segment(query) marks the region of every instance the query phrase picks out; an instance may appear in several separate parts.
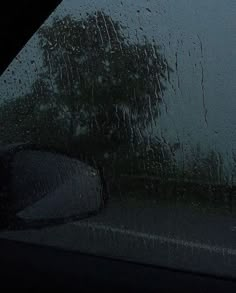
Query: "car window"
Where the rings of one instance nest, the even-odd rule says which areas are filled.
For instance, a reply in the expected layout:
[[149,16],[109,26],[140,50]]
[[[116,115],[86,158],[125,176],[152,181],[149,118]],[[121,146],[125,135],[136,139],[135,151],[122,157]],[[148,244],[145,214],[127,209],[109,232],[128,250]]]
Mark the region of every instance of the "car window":
[[5,145],[30,142],[40,148],[54,149],[101,169],[109,198],[105,207],[96,215],[89,218],[39,230],[7,231],[1,233],[1,237],[16,239],[145,263],[220,275],[235,276],[236,260],[236,216],[235,212],[236,162],[236,111],[235,94],[236,46],[234,29],[236,8],[234,1],[186,0],[173,1],[138,0],[106,1],[64,0],[24,47],[0,78],[0,144]]

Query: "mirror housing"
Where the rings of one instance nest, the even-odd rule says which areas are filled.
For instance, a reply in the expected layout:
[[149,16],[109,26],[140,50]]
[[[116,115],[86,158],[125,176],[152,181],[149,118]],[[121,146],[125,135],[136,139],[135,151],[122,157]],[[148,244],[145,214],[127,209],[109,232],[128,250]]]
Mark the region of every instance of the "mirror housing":
[[80,219],[99,212],[104,205],[103,186],[99,170],[96,169],[83,162],[65,155],[37,149],[28,144],[14,144],[0,148],[0,208],[2,227],[24,227],[28,226],[35,227],[52,223],[62,223],[74,219]]

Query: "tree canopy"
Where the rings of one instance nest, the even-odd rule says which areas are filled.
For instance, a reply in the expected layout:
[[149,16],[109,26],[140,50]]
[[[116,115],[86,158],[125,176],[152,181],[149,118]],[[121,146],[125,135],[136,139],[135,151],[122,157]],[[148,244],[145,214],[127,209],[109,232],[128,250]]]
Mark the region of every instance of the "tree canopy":
[[54,98],[60,110],[70,121],[68,127],[71,135],[76,135],[78,127],[87,127],[87,131],[104,136],[108,136],[115,133],[121,138],[122,134],[127,139],[136,129],[143,130],[149,122],[157,117],[162,98],[162,94],[165,89],[164,83],[171,69],[168,65],[166,59],[159,53],[160,49],[154,40],[150,42],[146,39],[139,43],[127,39],[123,32],[125,28],[117,21],[112,20],[112,18],[100,10],[84,19],[78,20],[71,16],[67,16],[61,19],[54,19],[53,23],[40,29],[39,34],[41,47],[43,51],[43,63],[45,71],[40,78],[46,83],[48,88],[54,88]]
[[30,93],[24,96],[8,102],[2,107],[1,116],[5,123],[11,125],[4,128],[12,130],[5,133],[5,137],[16,139],[30,140],[37,143],[54,145],[61,144],[74,145],[78,146],[79,150],[95,154],[103,154],[110,150],[117,151],[121,145],[129,149],[129,145],[136,147],[141,144],[145,144],[145,131],[150,123],[154,123],[160,113],[160,106],[163,100],[163,93],[171,70],[165,57],[161,54],[161,50],[155,40],[150,40],[145,37],[140,41],[134,40],[126,36],[126,29],[120,22],[113,19],[102,11],[96,11],[95,13],[89,14],[84,18],[78,19],[70,15],[60,18],[54,18],[51,23],[43,26],[38,32],[39,44],[42,54],[43,69],[36,81],[32,84]]

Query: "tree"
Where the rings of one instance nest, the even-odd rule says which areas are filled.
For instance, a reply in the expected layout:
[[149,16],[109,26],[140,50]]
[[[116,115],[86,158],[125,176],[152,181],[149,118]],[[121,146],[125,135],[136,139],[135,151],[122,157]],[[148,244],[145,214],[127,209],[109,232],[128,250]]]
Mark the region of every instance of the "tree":
[[[16,127],[9,127],[25,140],[26,138],[36,143],[58,145],[66,145],[78,152],[87,152],[97,157],[102,156],[108,151],[117,151],[120,146],[128,151],[129,147],[138,148],[141,143],[145,144],[144,132],[147,127],[158,118],[165,88],[165,84],[171,71],[167,61],[160,53],[160,48],[154,40],[149,40],[145,37],[139,42],[128,39],[125,35],[126,28],[119,22],[114,20],[102,11],[97,11],[93,14],[88,14],[86,18],[78,20],[70,15],[60,19],[56,17],[51,24],[45,25],[38,31],[39,45],[42,51],[43,70],[38,79],[32,84],[31,93],[12,102],[7,103],[3,112],[9,115],[3,119],[12,124],[15,119],[19,121]],[[18,113],[20,108],[24,109],[23,114]],[[19,119],[19,114],[23,120]],[[14,137],[13,133],[9,136]]]
[[121,31],[125,28],[118,22],[113,21],[111,17],[98,10],[95,14],[89,15],[86,19],[78,20],[66,15],[63,19],[54,19],[52,25],[45,26],[39,31],[40,45],[43,51],[43,61],[45,72],[41,75],[41,79],[53,84],[57,92],[57,103],[60,109],[69,120],[68,130],[71,136],[76,136],[78,127],[87,127],[87,133],[109,139],[126,140],[130,137],[135,136],[148,125],[148,123],[157,117],[164,87],[164,82],[171,70],[165,58],[160,55],[158,46],[154,41],[150,42],[146,39],[141,43],[129,42]]

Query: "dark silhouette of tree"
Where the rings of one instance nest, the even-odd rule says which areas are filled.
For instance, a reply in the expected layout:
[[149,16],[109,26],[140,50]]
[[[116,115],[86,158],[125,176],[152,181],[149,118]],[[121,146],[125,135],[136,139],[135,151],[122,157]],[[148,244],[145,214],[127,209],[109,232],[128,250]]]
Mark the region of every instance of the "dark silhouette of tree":
[[66,16],[62,19],[55,19],[51,25],[45,26],[39,31],[40,45],[43,51],[43,63],[45,71],[40,78],[49,86],[55,87],[54,98],[57,105],[68,121],[68,130],[71,136],[76,136],[77,127],[86,127],[88,134],[109,140],[114,140],[116,144],[129,138],[134,139],[149,123],[157,117],[162,97],[162,93],[165,89],[164,83],[171,69],[169,67],[165,58],[160,55],[158,46],[154,41],[150,42],[145,38],[142,43],[130,42],[122,33],[125,28],[118,22],[113,21],[111,17],[99,11],[85,19],[77,20],[70,16]]
[[44,83],[39,80],[34,83],[33,93],[35,94],[30,93],[15,99],[4,101],[0,108],[0,140],[5,143],[20,142],[32,142],[41,145],[48,146],[46,145],[57,146],[62,145],[64,140],[63,136],[65,136],[67,132],[64,125],[59,116],[58,107],[52,104],[52,99],[53,95],[44,85]]
[[93,14],[88,14],[86,18],[79,20],[70,15],[60,19],[56,18],[49,24],[44,26],[38,31],[39,45],[42,51],[43,70],[38,79],[33,83],[30,94],[7,103],[2,108],[3,120],[10,124],[9,130],[5,137],[21,140],[29,140],[39,144],[68,147],[78,152],[83,152],[97,156],[103,156],[106,151],[117,151],[120,146],[128,151],[129,147],[138,148],[141,144],[145,145],[144,133],[150,122],[154,122],[160,113],[160,108],[163,98],[163,92],[171,70],[165,57],[161,55],[159,47],[155,41],[144,38],[138,42],[125,36],[126,28],[119,22],[114,20],[102,11],[98,11]]

